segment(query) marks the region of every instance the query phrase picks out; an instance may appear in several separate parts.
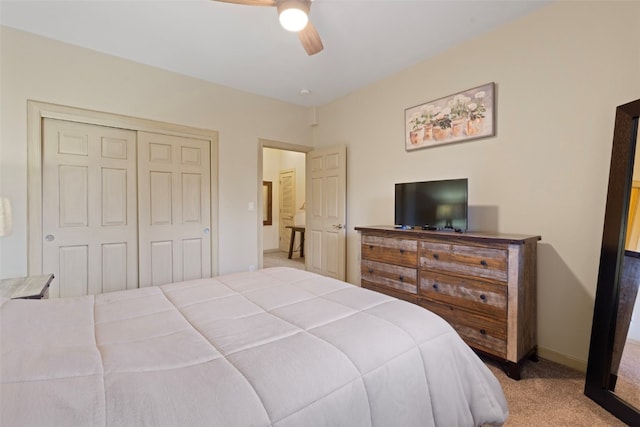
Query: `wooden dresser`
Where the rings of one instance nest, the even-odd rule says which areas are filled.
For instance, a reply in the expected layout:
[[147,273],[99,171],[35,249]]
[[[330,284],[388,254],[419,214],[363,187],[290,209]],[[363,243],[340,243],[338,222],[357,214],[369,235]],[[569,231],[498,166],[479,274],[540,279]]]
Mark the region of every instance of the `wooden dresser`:
[[538,236],[473,233],[462,233],[396,229],[392,227],[355,227],[361,233],[361,286],[387,294],[422,306],[446,319],[469,345],[477,351],[504,362],[506,372],[511,378],[520,379],[520,366],[526,358],[537,359],[536,322],[536,257]]

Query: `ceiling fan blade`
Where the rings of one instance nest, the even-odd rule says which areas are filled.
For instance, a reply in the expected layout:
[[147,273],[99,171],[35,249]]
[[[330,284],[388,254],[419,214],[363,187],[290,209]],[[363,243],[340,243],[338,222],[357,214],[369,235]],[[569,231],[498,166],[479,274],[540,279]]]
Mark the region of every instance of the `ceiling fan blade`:
[[309,21],[304,29],[298,32],[299,39],[308,55],[310,56],[315,54],[323,50],[323,45],[319,35],[314,25]]
[[212,0],[215,1],[245,5],[254,6],[276,6],[276,1],[274,0]]

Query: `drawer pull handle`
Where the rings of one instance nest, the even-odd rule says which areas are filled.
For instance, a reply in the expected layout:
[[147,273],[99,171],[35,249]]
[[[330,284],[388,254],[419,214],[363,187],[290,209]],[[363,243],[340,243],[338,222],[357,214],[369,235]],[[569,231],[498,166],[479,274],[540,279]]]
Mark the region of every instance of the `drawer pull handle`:
[[480,263],[481,265],[486,267],[488,264],[486,260],[481,260]]
[[368,271],[371,275],[373,273],[373,269],[369,268],[371,269],[368,269]]
[[480,331],[478,331],[482,334],[480,335],[486,335],[486,330],[484,329],[480,329]]
[[403,249],[401,249],[399,250],[400,254],[404,254],[405,250]]
[[404,277],[403,276],[399,276],[400,283],[401,282],[405,281],[404,280]]
[[372,250],[373,250],[374,246],[373,245],[369,245],[369,249]]
[[433,256],[433,258],[437,260],[439,259],[439,255],[436,253],[434,253]]
[[487,298],[485,294],[481,294],[480,297],[480,298],[482,301],[486,301],[487,299]]
[[438,290],[439,286],[438,283],[435,283],[432,285],[433,289]]

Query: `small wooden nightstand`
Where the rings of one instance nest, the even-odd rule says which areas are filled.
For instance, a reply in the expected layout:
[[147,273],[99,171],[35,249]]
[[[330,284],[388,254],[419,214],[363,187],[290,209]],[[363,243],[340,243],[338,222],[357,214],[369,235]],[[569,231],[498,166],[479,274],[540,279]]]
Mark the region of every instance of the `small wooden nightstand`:
[[49,288],[50,284],[54,277],[53,273],[44,275],[38,276],[31,276],[18,278],[2,279],[0,281],[0,297],[4,297],[14,299],[41,299],[48,298]]

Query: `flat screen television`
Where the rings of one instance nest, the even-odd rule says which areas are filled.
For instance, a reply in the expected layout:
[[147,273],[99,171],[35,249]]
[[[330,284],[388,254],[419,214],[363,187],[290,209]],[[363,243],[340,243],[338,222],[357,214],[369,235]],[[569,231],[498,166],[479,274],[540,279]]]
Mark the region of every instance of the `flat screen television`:
[[402,183],[395,184],[395,227],[420,227],[432,230],[466,231],[468,224],[468,179],[456,179],[433,181]]

